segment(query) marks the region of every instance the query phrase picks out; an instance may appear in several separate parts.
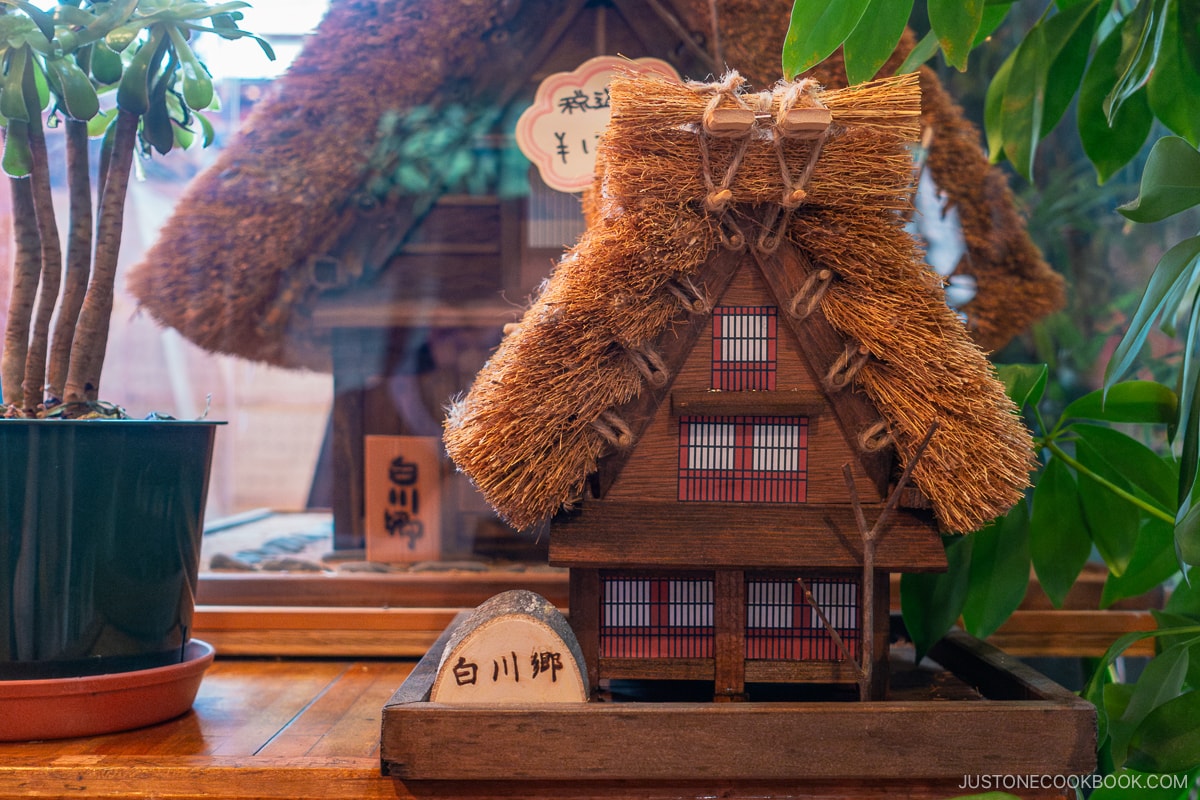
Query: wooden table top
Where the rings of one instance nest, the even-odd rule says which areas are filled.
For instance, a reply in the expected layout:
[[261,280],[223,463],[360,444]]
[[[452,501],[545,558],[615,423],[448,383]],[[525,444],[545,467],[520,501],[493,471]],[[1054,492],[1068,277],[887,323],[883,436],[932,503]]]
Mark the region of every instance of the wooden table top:
[[191,711],[182,717],[142,729],[93,737],[25,743],[0,743],[0,797],[144,797],[362,798],[407,796],[391,780],[381,776],[378,753],[382,707],[411,670],[415,661],[217,659],[206,673]]
[[[516,782],[497,775],[498,781],[427,781],[406,783],[380,774],[379,745],[383,706],[412,670],[416,660],[218,658],[205,675],[192,710],[176,719],[138,730],[77,739],[0,744],[0,800],[11,798],[247,798],[301,800],[324,798],[402,798],[406,800],[552,800],[612,800],[653,797],[686,798],[712,797],[787,800],[791,798],[925,800],[960,794],[951,787],[900,780],[887,786],[858,781],[823,784],[789,781],[575,782]],[[1036,793],[1027,797],[1059,797],[1058,793]]]

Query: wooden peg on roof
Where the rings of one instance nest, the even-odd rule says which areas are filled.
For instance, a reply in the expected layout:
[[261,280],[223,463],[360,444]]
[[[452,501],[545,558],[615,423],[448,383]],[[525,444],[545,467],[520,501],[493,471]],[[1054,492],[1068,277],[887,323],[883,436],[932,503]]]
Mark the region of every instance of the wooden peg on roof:
[[831,113],[828,109],[820,107],[792,108],[784,114],[779,126],[783,133],[788,136],[803,138],[816,138],[828,128],[832,121]]
[[705,131],[711,134],[721,136],[731,136],[748,132],[753,127],[755,120],[754,112],[749,109],[739,108],[716,108],[706,113],[703,120]]

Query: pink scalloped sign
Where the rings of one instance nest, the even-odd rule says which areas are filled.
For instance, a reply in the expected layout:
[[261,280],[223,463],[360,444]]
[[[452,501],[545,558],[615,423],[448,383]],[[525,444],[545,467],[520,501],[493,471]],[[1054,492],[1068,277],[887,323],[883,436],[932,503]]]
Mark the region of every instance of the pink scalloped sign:
[[617,70],[659,74],[680,82],[680,76],[670,64],[656,58],[641,58],[634,60],[616,56],[596,56],[572,71],[551,74],[539,86],[533,104],[522,113],[517,123],[516,136],[519,149],[538,169],[544,182],[549,186],[562,192],[580,192],[591,184],[594,174],[596,146],[610,116],[608,85]]

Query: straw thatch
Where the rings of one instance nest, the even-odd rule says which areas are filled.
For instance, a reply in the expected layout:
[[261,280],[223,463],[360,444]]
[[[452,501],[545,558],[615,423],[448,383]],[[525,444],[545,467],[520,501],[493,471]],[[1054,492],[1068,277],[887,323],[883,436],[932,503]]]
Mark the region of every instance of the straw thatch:
[[[128,287],[149,314],[205,349],[288,367],[330,368],[329,331],[313,325],[310,315],[321,298],[353,287],[324,285],[314,273],[315,258],[332,251],[364,221],[376,227],[381,214],[397,214],[396,228],[413,224],[394,209],[359,205],[380,123],[387,112],[409,110],[430,103],[492,97],[498,79],[510,80],[540,66],[524,62],[528,28],[540,35],[572,4],[554,0],[445,0],[334,0],[317,33],[268,98],[258,104],[236,140],[189,187],[155,246],[130,274]],[[922,69],[925,115],[940,132],[933,140],[929,169],[960,210],[971,255],[964,269],[977,277],[981,292],[966,309],[978,340],[986,348],[998,347],[1034,319],[1061,305],[1061,281],[1045,266],[1025,233],[1001,173],[990,166],[979,147],[979,136],[940,89],[932,72]],[[779,54],[793,0],[718,0],[715,32],[710,0],[656,0],[655,8],[672,17],[682,34],[740,69],[756,86],[768,86],[779,76]],[[814,73],[828,87],[844,86],[844,75],[836,59]],[[388,231],[402,242],[404,230]]]
[[[646,391],[645,361],[633,354],[650,352],[689,312],[667,281],[686,281],[730,240],[729,225],[737,225],[752,243],[754,219],[778,217],[786,182],[803,173],[815,143],[783,140],[767,125],[746,140],[708,137],[701,122],[711,101],[724,108],[752,102],[771,120],[787,102],[818,103],[831,111],[833,122],[805,188],[807,199],[787,214],[786,241],[816,267],[832,270],[836,278],[819,302],[826,319],[847,342],[870,353],[854,376],[854,387],[866,393],[889,426],[902,461],[909,459],[933,422],[940,426],[914,472],[915,484],[928,496],[944,529],[971,531],[1018,501],[1033,463],[1030,438],[986,361],[942,299],[939,283],[902,227],[902,214],[911,201],[912,160],[906,145],[918,137],[919,90],[913,74],[832,92],[795,92],[801,84],[750,97],[735,97],[736,75],[721,84],[679,86],[651,78],[623,77],[612,84],[613,116],[600,148],[601,173],[594,194],[589,227],[577,246],[564,257],[537,300],[480,373],[470,393],[451,409],[445,435],[448,453],[502,515],[519,528],[531,527],[581,495],[586,478],[611,451],[600,418]],[[716,177],[741,152],[736,174],[726,185],[734,200],[725,213],[709,212]]]

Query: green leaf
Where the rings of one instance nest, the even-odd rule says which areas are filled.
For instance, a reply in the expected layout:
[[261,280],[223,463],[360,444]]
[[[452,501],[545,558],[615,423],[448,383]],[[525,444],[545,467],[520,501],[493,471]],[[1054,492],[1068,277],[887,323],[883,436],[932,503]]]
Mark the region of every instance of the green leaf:
[[997,630],[1020,605],[1025,596],[1030,576],[1030,526],[1027,504],[1023,499],[1004,516],[971,535],[973,540],[968,592],[962,614],[965,627],[974,636],[984,640]]
[[1122,45],[1116,68],[1118,77],[1111,90],[1103,100],[1103,108],[1110,125],[1114,125],[1120,106],[1143,86],[1149,78],[1157,60],[1168,14],[1169,0],[1140,0],[1127,18],[1122,30]]
[[[1187,648],[1189,656],[1187,676],[1184,684],[1190,688],[1200,688],[1200,637],[1184,634],[1170,636],[1170,629],[1175,628],[1185,629],[1196,624],[1195,618],[1152,609],[1151,613],[1155,620],[1158,628],[1168,633],[1157,640],[1160,653],[1174,647]],[[1180,588],[1187,585],[1180,583]],[[1178,586],[1172,595],[1178,590]]]
[[1098,709],[1098,716],[1103,719],[1101,742],[1107,737],[1111,756],[1115,765],[1123,764],[1126,758],[1128,741],[1132,734],[1135,726],[1122,720],[1134,691],[1133,685],[1117,683],[1105,684],[1102,691],[1102,704]]
[[985,4],[979,28],[977,32],[972,46],[973,48],[985,42],[999,27],[1010,12],[1015,0],[1000,2],[993,2],[989,0]]
[[1179,557],[1184,563],[1193,566],[1200,564],[1200,503],[1188,507],[1186,511],[1178,521],[1174,530],[1174,539]]
[[794,4],[783,48],[783,68],[785,76],[789,81],[829,57],[845,41],[858,24],[871,0],[805,0]]
[[[1180,399],[1179,403],[1180,411],[1175,429],[1170,431],[1171,438],[1177,438],[1179,431],[1183,431],[1183,441],[1177,497],[1178,506],[1184,507],[1197,500],[1197,477],[1200,459],[1197,446],[1200,433],[1200,359],[1196,353],[1200,339],[1200,288],[1192,299],[1183,351],[1183,362],[1178,373],[1176,386]],[[1173,296],[1165,300],[1167,307],[1183,301]]]
[[1200,72],[1200,4],[1193,2],[1180,2],[1177,7],[1180,42],[1181,48],[1187,56],[1194,71]]
[[1167,649],[1152,659],[1143,669],[1121,719],[1127,722],[1139,723],[1153,710],[1169,700],[1178,696],[1182,690],[1188,669],[1189,657],[1187,649],[1176,646]]
[[1200,691],[1189,691],[1157,707],[1144,718],[1130,740],[1127,764],[1130,768],[1155,773],[1188,771],[1200,764]]
[[[1200,580],[1193,580],[1189,582],[1181,582],[1173,589],[1164,606],[1165,611],[1177,616],[1190,618],[1192,624],[1196,624],[1200,619]],[[1179,627],[1173,621],[1173,627]]]
[[1149,424],[1172,424],[1176,421],[1179,409],[1178,397],[1175,392],[1165,385],[1152,381],[1135,380],[1117,383],[1109,389],[1106,396],[1104,390],[1095,390],[1071,402],[1064,410],[1062,416],[1066,418]]
[[[1077,477],[1080,501],[1092,539],[1112,574],[1119,576],[1124,573],[1132,556],[1140,526],[1139,509],[1086,475],[1081,474]],[[1129,489],[1125,479],[1118,473],[1084,440],[1076,442],[1076,458],[1085,468],[1123,489]]]
[[931,647],[955,624],[965,604],[969,586],[969,577],[973,539],[970,535],[945,539],[948,570],[944,573],[904,573],[901,578],[901,607],[904,621],[915,647],[918,661],[926,655]]
[[[1117,210],[1127,218],[1140,223],[1156,222],[1200,204],[1200,151],[1180,137],[1168,136],[1156,141],[1148,157],[1143,173],[1138,197],[1129,203],[1119,206]],[[1176,94],[1187,94],[1177,88]]]
[[1161,457],[1144,444],[1121,432],[1112,428],[1076,422],[1070,429],[1093,450],[1104,461],[1110,475],[1116,476],[1154,502],[1167,515],[1176,505],[1178,476],[1171,463]]
[[1110,573],[1104,585],[1100,601],[1101,608],[1106,608],[1120,600],[1141,595],[1154,589],[1179,572],[1179,565],[1172,543],[1174,526],[1157,519],[1146,519],[1139,531],[1128,563],[1123,573],[1118,576]]
[[1117,78],[1117,61],[1121,48],[1121,26],[1117,26],[1098,46],[1081,84],[1077,119],[1080,136],[1086,154],[1095,167],[1101,183],[1105,182],[1136,155],[1149,134],[1154,120],[1143,90],[1133,93],[1122,102],[1111,125],[1104,108],[1104,100]]
[[930,24],[938,39],[948,63],[961,71],[965,71],[969,53],[981,24],[984,7],[984,0],[927,0],[927,8]]
[[986,91],[984,113],[984,124],[990,163],[999,163],[1005,151],[1003,103],[1017,51],[1014,49],[996,71]]
[[894,51],[903,33],[913,6],[913,0],[871,0],[860,21],[844,42],[845,67],[850,85],[871,80]]
[[1177,283],[1181,281],[1190,284],[1200,266],[1200,235],[1179,242],[1164,254],[1156,266],[1128,329],[1115,349],[1106,367],[1104,379],[1105,388],[1110,388],[1131,369],[1154,326],[1155,320],[1162,314],[1173,315],[1174,309],[1168,308],[1165,301]]
[[1183,40],[1180,35],[1178,14],[1169,14],[1157,63],[1147,85],[1148,101],[1155,116],[1171,130],[1195,146],[1200,145],[1200,88],[1200,72],[1186,52]]
[[997,377],[1001,380],[1008,395],[1019,408],[1036,406],[1042,399],[1048,376],[1048,366],[1044,364],[1004,364],[996,366]]
[[1054,50],[1045,79],[1045,96],[1040,135],[1044,137],[1050,133],[1061,119],[1078,90],[1087,65],[1092,39],[1095,32],[1098,0],[1089,0],[1056,14],[1045,23],[1046,31],[1045,39]]
[[930,30],[917,44],[910,52],[896,71],[896,74],[905,74],[916,70],[936,53],[939,45],[935,34]]
[[1029,547],[1033,566],[1043,589],[1055,607],[1061,607],[1068,592],[1082,570],[1091,552],[1092,544],[1079,502],[1077,485],[1068,468],[1060,459],[1051,458],[1034,488]]
[[117,113],[116,108],[108,111],[103,110],[89,120],[87,124],[88,128],[88,136],[94,138],[98,137],[104,134],[110,124],[116,119]]
[[1046,39],[1046,26],[1039,24],[1029,31],[1016,50],[1001,108],[1004,153],[1017,172],[1027,180],[1032,181],[1034,161],[1042,127],[1046,79],[1049,66],[1048,50],[1049,44]]

